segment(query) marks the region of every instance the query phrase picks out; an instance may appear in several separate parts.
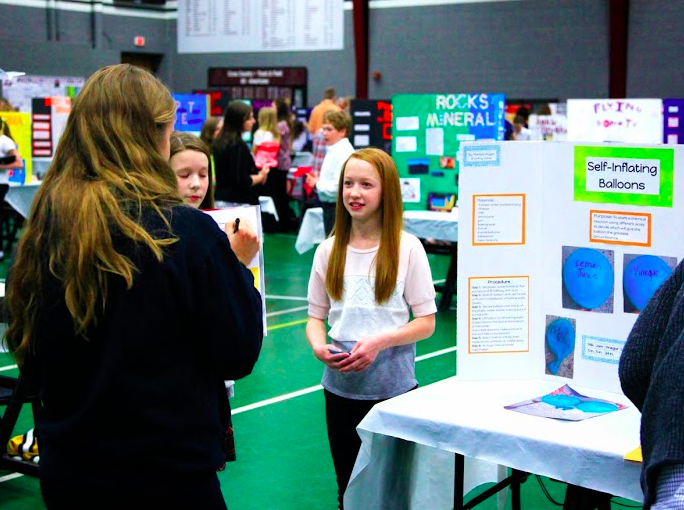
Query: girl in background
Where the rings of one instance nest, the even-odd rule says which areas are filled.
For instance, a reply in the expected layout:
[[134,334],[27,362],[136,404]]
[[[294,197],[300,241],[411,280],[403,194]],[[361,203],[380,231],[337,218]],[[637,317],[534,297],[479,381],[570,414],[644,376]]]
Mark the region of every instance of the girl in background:
[[[427,256],[421,243],[415,236],[402,231],[403,207],[397,168],[391,157],[380,149],[368,148],[354,152],[346,162],[340,177],[334,236],[325,240],[316,251],[308,288],[309,317],[306,329],[307,338],[315,356],[325,365],[323,380],[329,441],[337,478],[339,506],[343,509],[343,498],[361,443],[355,428],[369,410],[378,402],[404,393],[416,387],[415,368],[415,342],[432,336],[435,326],[435,292]],[[326,317],[330,326],[330,344],[327,339]],[[409,310],[415,318],[410,321]]]
[[230,102],[226,108],[222,128],[214,140],[212,147],[215,165],[216,181],[215,199],[228,202],[259,205],[258,192],[253,188],[260,184],[265,184],[269,171],[269,167],[263,167],[260,171],[256,166],[251,152],[242,138],[242,132],[250,132],[255,122],[251,106],[239,100],[235,100]]
[[264,107],[259,110],[258,119],[259,128],[255,131],[252,144],[252,151],[255,155],[258,147],[258,146],[265,142],[276,142],[280,143],[280,134],[277,127],[277,118],[275,108],[269,107]]
[[216,135],[220,130],[222,126],[222,117],[216,116],[210,116],[204,121],[200,134],[199,138],[204,142],[205,142],[210,148]]
[[169,162],[177,178],[179,192],[185,204],[195,208],[206,210],[214,208],[213,185],[211,177],[211,156],[209,146],[200,139],[190,133],[174,131],[170,139],[171,155]]
[[294,212],[290,207],[290,197],[287,192],[287,176],[292,164],[291,153],[292,149],[291,140],[291,128],[292,116],[289,99],[279,98],[274,101],[273,105],[277,112],[277,127],[280,137],[280,144],[277,156],[277,166],[269,176],[269,189],[279,216],[279,231],[284,232],[292,232],[297,231],[298,224],[296,220]]

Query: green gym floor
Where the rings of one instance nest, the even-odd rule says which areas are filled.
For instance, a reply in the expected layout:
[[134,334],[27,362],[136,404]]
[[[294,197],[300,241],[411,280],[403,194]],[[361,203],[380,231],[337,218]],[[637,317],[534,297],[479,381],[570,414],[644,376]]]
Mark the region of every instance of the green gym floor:
[[[323,395],[320,385],[322,366],[310,352],[305,336],[307,284],[314,250],[299,256],[294,249],[295,236],[267,234],[264,242],[268,324],[268,331],[259,360],[252,374],[236,384],[232,405],[238,461],[229,464],[219,476],[229,510],[312,510],[336,508],[336,484],[326,436]],[[456,317],[454,300],[452,309],[438,314],[436,331],[432,338],[418,343],[416,370],[421,387],[456,374]],[[38,480],[14,473],[0,471],[0,507],[4,510],[29,510],[43,508]],[[531,476],[522,486],[522,507],[526,510],[538,510],[558,507],[545,495],[538,478]],[[438,281],[445,278],[448,265],[447,255],[429,255],[434,279]],[[566,484],[540,478],[551,498],[562,504]],[[10,356],[0,352],[0,373],[12,376],[19,374]],[[29,407],[26,405],[15,431],[19,434],[33,427]],[[614,498],[611,508],[642,508],[638,503]],[[496,510],[496,499],[492,498],[476,508],[484,510]],[[482,486],[466,496],[467,500],[489,486]],[[4,277],[8,265],[0,263],[0,277]],[[92,467],[97,470],[97,460]]]

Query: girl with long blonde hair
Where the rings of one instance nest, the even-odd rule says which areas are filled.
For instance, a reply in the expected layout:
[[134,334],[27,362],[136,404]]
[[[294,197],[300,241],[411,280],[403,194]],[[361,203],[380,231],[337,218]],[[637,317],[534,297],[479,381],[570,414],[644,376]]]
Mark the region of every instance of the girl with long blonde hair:
[[124,64],[102,68],[90,77],[75,100],[54,159],[37,194],[8,279],[6,301],[10,319],[5,339],[21,370],[38,391],[41,408],[35,420],[39,435],[41,488],[47,508],[85,508],[168,507],[225,508],[215,470],[225,462],[225,429],[228,405],[223,380],[241,378],[250,372],[259,354],[262,333],[261,300],[244,265],[258,250],[258,240],[248,225],[228,238],[206,214],[182,205],[175,176],[168,163],[176,106],[167,88],[146,70]]
[[[323,380],[329,441],[337,478],[339,503],[342,508],[344,494],[361,443],[355,428],[368,411],[378,402],[406,392],[418,386],[415,376],[415,343],[431,336],[435,326],[435,293],[427,256],[421,243],[415,236],[402,231],[402,202],[398,172],[391,157],[379,149],[368,148],[355,151],[344,164],[339,182],[334,234],[319,246],[315,255],[308,289],[309,315],[306,330],[307,338],[316,358],[325,364]],[[326,331],[326,318],[331,332]],[[410,321],[409,310],[415,317]]]

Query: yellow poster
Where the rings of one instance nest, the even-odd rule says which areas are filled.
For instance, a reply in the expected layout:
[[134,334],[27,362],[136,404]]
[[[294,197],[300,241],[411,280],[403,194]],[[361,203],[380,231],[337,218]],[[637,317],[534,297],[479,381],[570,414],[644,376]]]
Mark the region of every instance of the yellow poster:
[[8,112],[2,111],[0,117],[8,124],[11,134],[11,136],[18,148],[18,152],[25,161],[26,165],[26,182],[30,182],[32,173],[32,157],[31,134],[31,118],[29,113],[19,112]]

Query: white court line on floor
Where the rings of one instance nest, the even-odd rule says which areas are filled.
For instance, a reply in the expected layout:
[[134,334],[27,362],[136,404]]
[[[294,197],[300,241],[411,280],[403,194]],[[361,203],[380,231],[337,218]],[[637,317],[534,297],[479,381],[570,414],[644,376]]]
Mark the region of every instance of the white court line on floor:
[[276,316],[299,311],[308,310],[308,305],[306,306],[298,307],[267,313],[266,316],[269,317]]
[[307,301],[308,299],[307,297],[291,296],[285,296],[265,295],[266,299],[281,300],[288,300],[303,301]]
[[4,366],[5,367],[0,367],[0,372],[5,371],[6,371],[18,368],[18,367],[15,363],[14,365]]
[[[232,410],[232,415],[240,414],[240,413],[264,407],[271,404],[277,403],[324,389],[321,385],[318,385],[300,390],[251,404],[237,408]],[[456,346],[454,346],[416,357],[416,362],[421,361],[456,351]]]
[[6,475],[2,477],[0,477],[0,483],[8,481],[24,476],[23,474],[19,473],[11,473],[13,474]]

